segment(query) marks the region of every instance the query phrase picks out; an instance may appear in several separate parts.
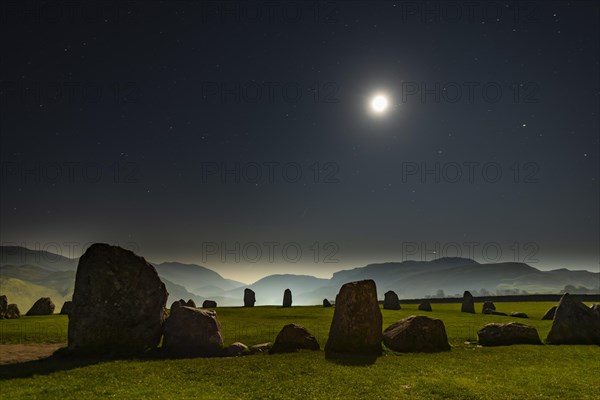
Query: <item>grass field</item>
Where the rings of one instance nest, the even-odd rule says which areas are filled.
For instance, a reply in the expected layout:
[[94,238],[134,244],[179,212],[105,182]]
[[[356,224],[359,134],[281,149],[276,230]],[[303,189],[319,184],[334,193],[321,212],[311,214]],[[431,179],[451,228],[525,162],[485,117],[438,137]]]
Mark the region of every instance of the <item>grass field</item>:
[[[503,312],[522,311],[530,315],[528,320],[499,316],[460,313],[460,304],[433,304],[434,312],[428,313],[417,311],[417,305],[403,305],[400,311],[383,310],[384,327],[409,315],[426,315],[444,320],[452,352],[433,354],[398,354],[388,351],[373,363],[326,361],[323,352],[303,352],[281,355],[259,355],[236,358],[190,359],[173,360],[149,357],[125,360],[90,360],[55,358],[48,360],[0,366],[0,396],[4,399],[22,398],[59,399],[106,397],[121,398],[189,398],[232,399],[247,398],[264,399],[287,398],[322,399],[395,398],[430,399],[434,398],[485,399],[547,398],[576,399],[595,398],[600,391],[600,346],[517,346],[484,348],[464,342],[477,340],[476,331],[486,323],[516,321],[535,326],[544,341],[552,321],[541,321],[542,314],[555,303],[525,303],[496,303],[498,310]],[[226,344],[241,341],[249,345],[273,340],[283,325],[293,322],[305,325],[324,347],[334,309],[318,307],[257,307],[252,309],[236,308],[217,308]],[[66,343],[67,320],[65,316],[56,315],[0,321],[0,343]],[[481,304],[476,304],[476,310],[480,312]]]

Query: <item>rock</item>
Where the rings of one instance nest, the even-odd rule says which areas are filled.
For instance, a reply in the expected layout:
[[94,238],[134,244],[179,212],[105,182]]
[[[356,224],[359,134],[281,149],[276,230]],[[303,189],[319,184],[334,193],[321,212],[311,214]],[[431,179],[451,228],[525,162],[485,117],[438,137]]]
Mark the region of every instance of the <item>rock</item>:
[[514,312],[510,313],[511,318],[512,317],[523,318],[528,318],[527,314],[522,312]]
[[28,316],[50,315],[54,313],[55,305],[49,297],[45,297],[38,299],[26,314]]
[[389,326],[383,333],[383,343],[390,349],[399,352],[432,352],[449,351],[450,347],[444,325],[442,321],[424,316],[412,316],[401,320]]
[[324,300],[323,298],[323,307],[332,307],[332,305],[329,300],[325,298]]
[[469,291],[465,291],[463,295],[462,305],[461,308],[461,312],[470,313],[475,313],[474,305],[474,301],[473,297]]
[[19,309],[17,305],[15,304],[10,304],[7,306],[7,310],[5,316],[6,319],[16,319],[21,317],[21,314]]
[[270,354],[291,352],[302,349],[315,350],[319,350],[320,347],[315,337],[304,327],[296,324],[289,324],[284,326],[277,336],[273,345],[269,352]]
[[339,354],[381,355],[382,325],[382,316],[377,299],[377,292],[375,282],[371,279],[343,284],[336,298],[336,305],[325,349],[326,356],[335,356]]
[[542,320],[553,320],[557,307],[558,306],[554,306],[547,310],[547,311],[542,318]]
[[491,311],[487,313],[494,315],[507,316],[507,314],[502,312],[495,311]]
[[292,305],[292,294],[290,289],[286,289],[284,292],[283,301],[283,307],[291,307]]
[[223,338],[221,332],[221,327],[215,311],[195,308],[185,306],[181,306],[171,311],[171,314],[165,323],[164,330],[163,349],[172,354],[182,356],[218,356],[223,354]]
[[171,304],[170,311],[172,311],[177,308],[182,306],[186,306],[186,302],[182,299],[175,301]]
[[252,290],[248,288],[247,287],[244,291],[244,307],[254,307],[254,305],[256,301],[255,296],[255,292]]
[[236,342],[227,347],[226,351],[226,355],[232,357],[240,356],[242,355],[249,354],[249,350],[247,346],[244,344],[240,342]]
[[497,309],[492,301],[485,301],[483,304],[482,309],[482,313],[485,314],[489,314],[485,311],[488,310],[494,311]]
[[72,301],[65,301],[63,304],[63,305],[60,312],[61,315],[69,315],[72,309]]
[[120,247],[103,244],[92,244],[80,258],[77,271],[68,331],[68,346],[70,350],[85,350],[89,352],[117,352],[132,353],[155,347],[159,344],[166,315],[165,306],[168,294],[154,267],[142,257]]
[[384,299],[383,308],[386,309],[393,310],[397,310],[401,309],[398,296],[395,292],[390,290],[384,294]]
[[491,323],[486,325],[478,331],[479,344],[486,346],[501,346],[519,344],[542,344],[537,331],[535,327],[530,326],[517,323],[509,323],[505,324],[497,323]]
[[5,295],[1,295],[0,298],[0,319],[6,318],[5,317],[8,306],[7,296]]
[[270,342],[266,342],[266,343],[257,344],[250,347],[249,350],[250,354],[263,353],[268,352],[274,344]]
[[189,299],[185,304],[185,306],[189,307],[196,308],[196,306],[195,302],[191,299]]
[[420,303],[417,310],[430,312],[432,311],[432,307],[430,302],[428,301],[424,301]]
[[204,300],[203,305],[202,303],[202,308],[216,308],[217,306],[217,302],[213,300]]
[[600,314],[595,309],[589,308],[584,304],[574,299],[568,294],[564,294],[558,304],[550,331],[547,337],[547,341],[552,344],[595,344],[600,345]]

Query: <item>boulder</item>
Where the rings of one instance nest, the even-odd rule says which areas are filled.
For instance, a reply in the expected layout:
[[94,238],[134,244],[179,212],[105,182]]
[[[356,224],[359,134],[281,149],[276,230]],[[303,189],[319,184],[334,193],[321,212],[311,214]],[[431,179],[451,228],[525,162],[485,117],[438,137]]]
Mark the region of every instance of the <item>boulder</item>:
[[336,298],[336,304],[327,342],[325,348],[325,352],[327,357],[345,354],[381,355],[382,327],[382,316],[377,299],[377,292],[375,282],[371,279],[343,284]]
[[189,299],[185,304],[185,306],[189,307],[196,308],[196,306],[195,302],[191,299]]
[[204,300],[203,305],[202,303],[202,308],[216,308],[217,306],[217,302],[213,300]]
[[63,305],[60,312],[61,315],[68,315],[71,313],[72,307],[72,301],[65,301],[63,304]]
[[155,347],[159,344],[166,315],[165,306],[168,294],[154,267],[142,257],[120,247],[106,244],[92,244],[80,258],[77,271],[68,328],[68,346],[71,351],[83,350],[87,352],[112,353],[117,352],[132,353]]
[[325,298],[324,300],[323,298],[323,307],[332,307],[332,305],[329,300]]
[[286,289],[284,292],[283,299],[283,307],[291,307],[292,305],[292,294],[290,289]]
[[296,324],[289,324],[284,326],[277,336],[273,345],[270,350],[270,354],[292,352],[302,349],[315,350],[319,350],[320,347],[315,337],[304,327]]
[[244,291],[244,307],[254,307],[254,305],[256,301],[255,296],[255,292],[252,290],[248,288],[247,287]]
[[566,293],[562,297],[557,307],[551,328],[546,340],[551,344],[595,344],[600,345],[600,314],[591,308],[576,300]]
[[397,294],[393,291],[390,290],[384,294],[384,299],[383,308],[386,309],[393,310],[397,310],[401,309],[400,303]]
[[417,310],[430,312],[432,311],[432,307],[430,302],[428,301],[424,301],[420,303]]
[[462,305],[461,308],[461,312],[470,313],[475,313],[474,302],[474,301],[473,297],[469,291],[465,291],[463,295]]
[[520,312],[511,312],[510,315],[511,317],[522,318],[528,318],[528,315],[526,313]]
[[517,323],[509,323],[505,324],[497,323],[491,323],[486,325],[478,331],[479,344],[486,346],[500,346],[520,344],[542,344],[537,331],[535,327],[530,326]]
[[54,313],[55,305],[49,297],[45,297],[38,299],[26,314],[28,316],[50,315]]
[[170,310],[172,311],[176,308],[180,307],[181,306],[186,306],[186,302],[182,299],[175,301],[171,304]]
[[185,306],[181,306],[171,311],[170,317],[166,320],[164,328],[163,349],[171,354],[181,356],[216,356],[223,355],[224,351],[223,346],[223,338],[221,332],[221,327],[215,311],[195,308]]
[[5,317],[8,306],[7,296],[5,295],[1,295],[0,298],[0,319],[6,318]]
[[557,307],[558,306],[554,306],[547,310],[547,311],[542,318],[542,320],[553,320]]
[[7,306],[7,310],[5,316],[6,319],[16,319],[21,317],[21,314],[19,309],[17,305],[15,304],[10,304]]
[[264,343],[262,343],[251,346],[250,345],[249,352],[250,354],[263,353],[267,352],[272,348],[273,344],[274,343],[268,342]]
[[394,323],[384,330],[383,335],[383,343],[390,349],[399,352],[434,352],[449,351],[450,347],[444,325],[442,321],[424,316],[414,316],[414,315]]
[[492,301],[485,301],[482,306],[482,313],[485,314],[489,314],[485,311],[488,310],[494,311],[497,309]]
[[249,354],[249,350],[247,346],[244,344],[240,342],[235,342],[226,348],[226,355],[232,357],[240,356],[242,355]]

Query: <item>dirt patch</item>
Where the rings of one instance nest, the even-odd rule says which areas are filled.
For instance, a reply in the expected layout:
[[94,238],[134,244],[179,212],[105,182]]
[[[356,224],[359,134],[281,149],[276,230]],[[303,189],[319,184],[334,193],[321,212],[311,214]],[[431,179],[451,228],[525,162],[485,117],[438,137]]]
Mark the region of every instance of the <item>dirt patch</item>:
[[66,346],[66,343],[54,343],[52,344],[0,344],[0,365],[10,364],[36,360],[49,357],[58,349]]

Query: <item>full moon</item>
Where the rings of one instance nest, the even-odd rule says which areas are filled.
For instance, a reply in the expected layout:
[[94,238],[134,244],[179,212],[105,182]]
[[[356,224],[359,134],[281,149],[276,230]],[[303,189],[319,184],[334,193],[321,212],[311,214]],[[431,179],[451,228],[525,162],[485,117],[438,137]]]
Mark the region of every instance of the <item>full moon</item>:
[[388,107],[388,100],[385,96],[379,95],[377,95],[372,99],[371,103],[371,107],[375,112],[379,113],[383,113]]

